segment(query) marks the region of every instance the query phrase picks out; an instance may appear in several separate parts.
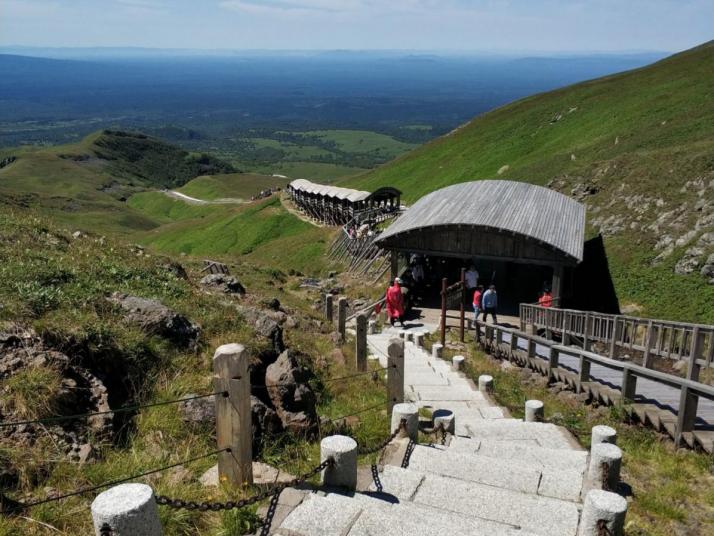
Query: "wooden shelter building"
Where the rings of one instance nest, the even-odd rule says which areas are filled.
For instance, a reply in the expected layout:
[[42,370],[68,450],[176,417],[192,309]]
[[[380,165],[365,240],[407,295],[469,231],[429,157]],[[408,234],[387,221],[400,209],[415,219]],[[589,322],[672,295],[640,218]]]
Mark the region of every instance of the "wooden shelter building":
[[[446,267],[448,259],[456,259],[460,266],[474,264],[480,274],[479,284],[487,285],[498,282],[499,296],[505,288],[512,304],[535,301],[544,286],[550,286],[555,297],[562,298],[567,292],[564,283],[569,271],[583,260],[585,224],[585,207],[573,199],[550,189],[521,182],[501,180],[482,180],[450,186],[433,192],[423,197],[412,206],[376,239],[376,245],[392,252],[392,275],[397,276],[398,254],[416,254],[431,258],[439,258]],[[455,281],[456,273],[452,269],[451,282]]]

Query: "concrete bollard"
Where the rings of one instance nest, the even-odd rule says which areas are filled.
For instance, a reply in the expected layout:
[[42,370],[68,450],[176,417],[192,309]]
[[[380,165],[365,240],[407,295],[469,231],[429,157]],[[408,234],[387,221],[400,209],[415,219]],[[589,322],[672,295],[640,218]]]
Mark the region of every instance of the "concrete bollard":
[[398,337],[406,341],[407,340],[407,330],[403,330],[403,329],[398,331]]
[[357,464],[358,446],[355,440],[349,437],[340,435],[334,435],[323,438],[320,445],[321,449],[321,463],[332,457],[334,461],[333,465],[329,466],[322,470],[321,479],[323,485],[328,486],[343,487],[353,491],[356,487],[357,481]]
[[[587,493],[584,502],[578,536],[600,536],[603,534],[609,534],[613,536],[622,536],[624,527],[624,523],[628,506],[625,498],[615,493],[599,490],[592,490]],[[607,533],[600,527],[603,525],[607,528]]]
[[432,357],[435,358],[442,358],[443,352],[443,345],[439,343],[436,343],[432,345]]
[[150,486],[138,483],[119,484],[107,490],[98,495],[91,504],[91,510],[95,532],[97,536],[101,534],[100,530],[104,524],[111,528],[113,536],[162,536],[162,529],[154,494]]
[[414,340],[414,332],[405,330],[405,341],[408,341],[413,342]]
[[620,471],[623,452],[615,445],[604,443],[599,444],[592,445],[588,472],[588,476],[594,489],[614,490],[617,486],[620,480]]
[[391,414],[394,405],[404,401],[404,390],[405,386],[404,377],[404,368],[405,364],[404,353],[404,340],[397,338],[391,338],[388,345],[387,374],[387,384],[388,410]]
[[439,427],[443,425],[444,430],[453,435],[455,432],[455,417],[453,412],[449,410],[443,409],[439,409],[432,412],[433,424],[434,429],[439,429]]
[[479,391],[483,393],[492,393],[494,390],[494,384],[493,377],[489,375],[481,375],[478,379]]
[[616,444],[617,434],[616,430],[610,426],[602,425],[597,425],[592,428],[591,445],[603,443]]
[[397,437],[408,437],[414,441],[417,441],[418,425],[418,407],[412,403],[400,403],[394,405],[391,418],[391,433],[394,433],[400,425],[402,418],[407,420],[406,431],[402,430]]
[[457,371],[461,371],[463,368],[464,363],[465,359],[464,356],[458,355],[452,357],[452,370]]
[[368,325],[368,334],[375,334],[377,331],[377,324],[375,320],[369,320]]
[[420,348],[424,346],[424,340],[425,334],[422,332],[417,332],[413,334],[415,346],[420,347]]
[[542,422],[544,419],[544,405],[542,401],[536,400],[529,400],[525,402],[525,416],[524,418],[525,422]]

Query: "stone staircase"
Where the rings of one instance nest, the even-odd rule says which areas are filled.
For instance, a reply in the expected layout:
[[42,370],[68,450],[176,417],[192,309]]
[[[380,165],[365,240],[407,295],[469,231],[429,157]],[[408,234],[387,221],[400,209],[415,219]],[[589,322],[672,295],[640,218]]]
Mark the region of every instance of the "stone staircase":
[[[455,433],[446,444],[417,445],[407,454],[407,439],[395,440],[374,477],[355,492],[325,491],[303,493],[273,533],[288,536],[378,536],[403,535],[574,536],[578,533],[582,507],[581,496],[587,472],[588,455],[565,429],[546,423],[526,422],[509,418],[505,410],[494,403],[461,373],[453,370],[450,363],[432,356],[409,340],[405,345],[405,398],[422,408],[451,410],[455,417]],[[386,366],[388,340],[396,335],[395,329],[369,336],[369,347],[382,366]]]

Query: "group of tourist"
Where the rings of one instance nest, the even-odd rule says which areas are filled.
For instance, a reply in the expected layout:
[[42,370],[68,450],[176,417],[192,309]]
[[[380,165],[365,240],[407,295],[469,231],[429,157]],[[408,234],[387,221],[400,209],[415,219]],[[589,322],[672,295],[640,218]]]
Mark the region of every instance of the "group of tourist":
[[274,188],[270,188],[262,190],[257,194],[252,196],[251,201],[262,199],[269,197],[275,193],[281,191],[281,187],[272,187]]

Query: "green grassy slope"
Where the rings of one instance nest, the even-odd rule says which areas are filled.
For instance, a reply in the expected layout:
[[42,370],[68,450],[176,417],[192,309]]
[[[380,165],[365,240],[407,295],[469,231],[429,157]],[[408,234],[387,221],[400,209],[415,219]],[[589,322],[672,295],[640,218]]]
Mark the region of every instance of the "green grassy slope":
[[177,190],[183,193],[202,200],[213,200],[225,198],[249,199],[264,189],[276,187],[284,188],[290,181],[289,179],[264,175],[245,173],[228,174],[200,176],[190,181]]
[[[403,190],[406,202],[411,202],[436,189],[459,182],[492,178],[526,181],[549,186],[586,202],[591,235],[602,231],[621,304],[637,304],[644,314],[714,322],[714,287],[699,272],[708,255],[714,252],[714,241],[704,235],[714,228],[714,41],[641,69],[607,77],[524,99],[480,116],[457,130],[367,174],[345,180],[344,184],[367,190],[390,184]],[[672,273],[678,262],[683,263],[690,257],[695,265],[691,270],[680,266],[678,272],[691,272],[685,275]]]
[[[286,270],[293,269],[316,275],[326,269],[327,262],[323,254],[331,239],[331,230],[314,226],[297,218],[284,209],[277,197],[273,198],[236,208],[227,206],[191,207],[179,201],[170,201],[189,208],[184,210],[211,209],[199,219],[186,219],[174,215],[176,222],[136,236],[143,243],[166,253],[184,253],[192,255],[218,255],[223,257],[240,255],[268,267]],[[165,202],[156,200],[156,204],[147,205],[152,217],[159,217],[160,211],[156,206]],[[171,208],[166,214],[176,214]]]

